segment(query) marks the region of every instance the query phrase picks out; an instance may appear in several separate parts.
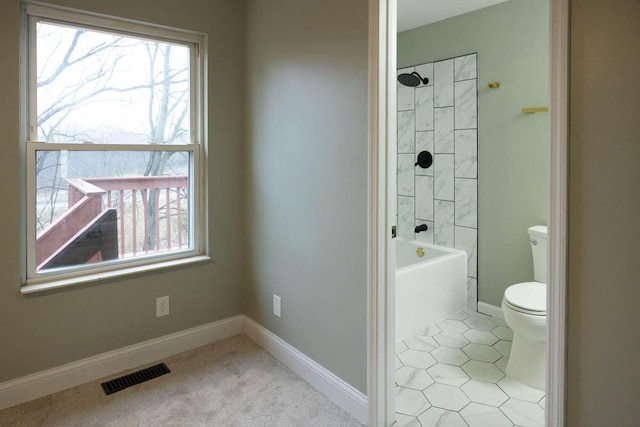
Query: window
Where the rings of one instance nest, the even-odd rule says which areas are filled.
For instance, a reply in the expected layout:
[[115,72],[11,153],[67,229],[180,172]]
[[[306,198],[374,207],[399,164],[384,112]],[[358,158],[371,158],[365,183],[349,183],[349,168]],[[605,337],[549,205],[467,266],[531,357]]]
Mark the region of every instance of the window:
[[28,101],[26,108],[26,187],[27,237],[26,288],[50,287],[205,259],[203,181],[205,174],[203,127],[203,62],[200,57],[204,35],[32,4],[27,4],[26,11],[28,61],[26,65]]

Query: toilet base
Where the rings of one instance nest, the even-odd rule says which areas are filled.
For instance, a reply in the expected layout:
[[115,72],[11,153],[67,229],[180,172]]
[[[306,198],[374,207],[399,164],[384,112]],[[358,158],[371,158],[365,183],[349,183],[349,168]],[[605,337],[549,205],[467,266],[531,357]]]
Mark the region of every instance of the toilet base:
[[506,374],[510,377],[521,382],[526,385],[545,391],[546,370],[545,368],[546,346],[546,341],[542,340],[532,340],[514,333],[511,351],[506,370]]

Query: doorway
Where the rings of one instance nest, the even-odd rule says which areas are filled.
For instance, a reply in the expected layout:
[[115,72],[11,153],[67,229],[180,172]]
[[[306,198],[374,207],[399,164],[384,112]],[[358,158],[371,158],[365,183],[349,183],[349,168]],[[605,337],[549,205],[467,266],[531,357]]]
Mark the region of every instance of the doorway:
[[[551,0],[551,21],[550,82],[551,89],[550,108],[551,145],[550,166],[550,205],[548,218],[550,231],[549,244],[548,343],[547,354],[548,358],[546,418],[547,425],[563,425],[564,399],[564,329],[566,237],[566,112],[567,26],[568,6],[566,1]],[[396,74],[396,62],[395,1],[372,1],[372,19],[378,25],[372,25],[372,67],[377,67],[380,78],[372,82],[372,107],[375,100],[379,111],[384,110],[386,114],[377,114],[372,127],[377,135],[376,141],[372,141],[372,151],[377,149],[378,159],[374,166],[379,166],[377,196],[385,200],[395,196],[393,179],[396,152],[389,152],[388,138],[395,138],[396,125],[395,108],[388,107],[395,104]],[[395,297],[394,278],[388,268],[377,268],[370,285],[370,308],[369,385],[370,425],[390,425],[394,418],[394,355],[384,343],[394,343]],[[376,210],[378,243],[372,246],[372,261],[387,266],[395,265],[392,242],[387,232],[395,221],[395,211],[386,202],[384,207]]]

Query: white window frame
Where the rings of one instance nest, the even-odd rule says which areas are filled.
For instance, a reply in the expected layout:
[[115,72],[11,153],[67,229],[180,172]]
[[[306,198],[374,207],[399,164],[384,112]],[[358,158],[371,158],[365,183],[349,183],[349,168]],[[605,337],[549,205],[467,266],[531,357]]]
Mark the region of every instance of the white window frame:
[[[23,9],[24,13],[22,34],[26,39],[22,46],[26,53],[27,62],[22,65],[26,90],[23,95],[25,105],[23,109],[23,166],[25,171],[24,206],[26,219],[25,270],[22,281],[21,294],[28,294],[132,274],[199,262],[209,261],[206,213],[207,206],[205,194],[207,145],[205,117],[207,38],[205,34],[79,11],[65,8],[26,2]],[[37,141],[36,27],[36,23],[41,21],[166,42],[175,43],[190,47],[190,140],[188,144],[82,144],[48,143]],[[35,155],[38,150],[57,151],[178,151],[191,153],[189,210],[190,214],[189,249],[136,257],[124,260],[103,261],[99,263],[74,266],[58,270],[36,272],[35,189]]]

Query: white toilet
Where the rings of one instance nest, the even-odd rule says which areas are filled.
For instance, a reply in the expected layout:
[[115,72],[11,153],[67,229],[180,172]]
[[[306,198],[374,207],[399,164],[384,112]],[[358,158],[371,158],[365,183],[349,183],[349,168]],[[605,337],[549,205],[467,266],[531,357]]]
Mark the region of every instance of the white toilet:
[[527,282],[511,285],[505,291],[502,303],[502,308],[506,323],[514,332],[512,347],[506,370],[507,375],[529,386],[544,390],[545,386],[546,323],[547,240],[547,226],[533,226],[528,229],[533,257],[535,282]]

